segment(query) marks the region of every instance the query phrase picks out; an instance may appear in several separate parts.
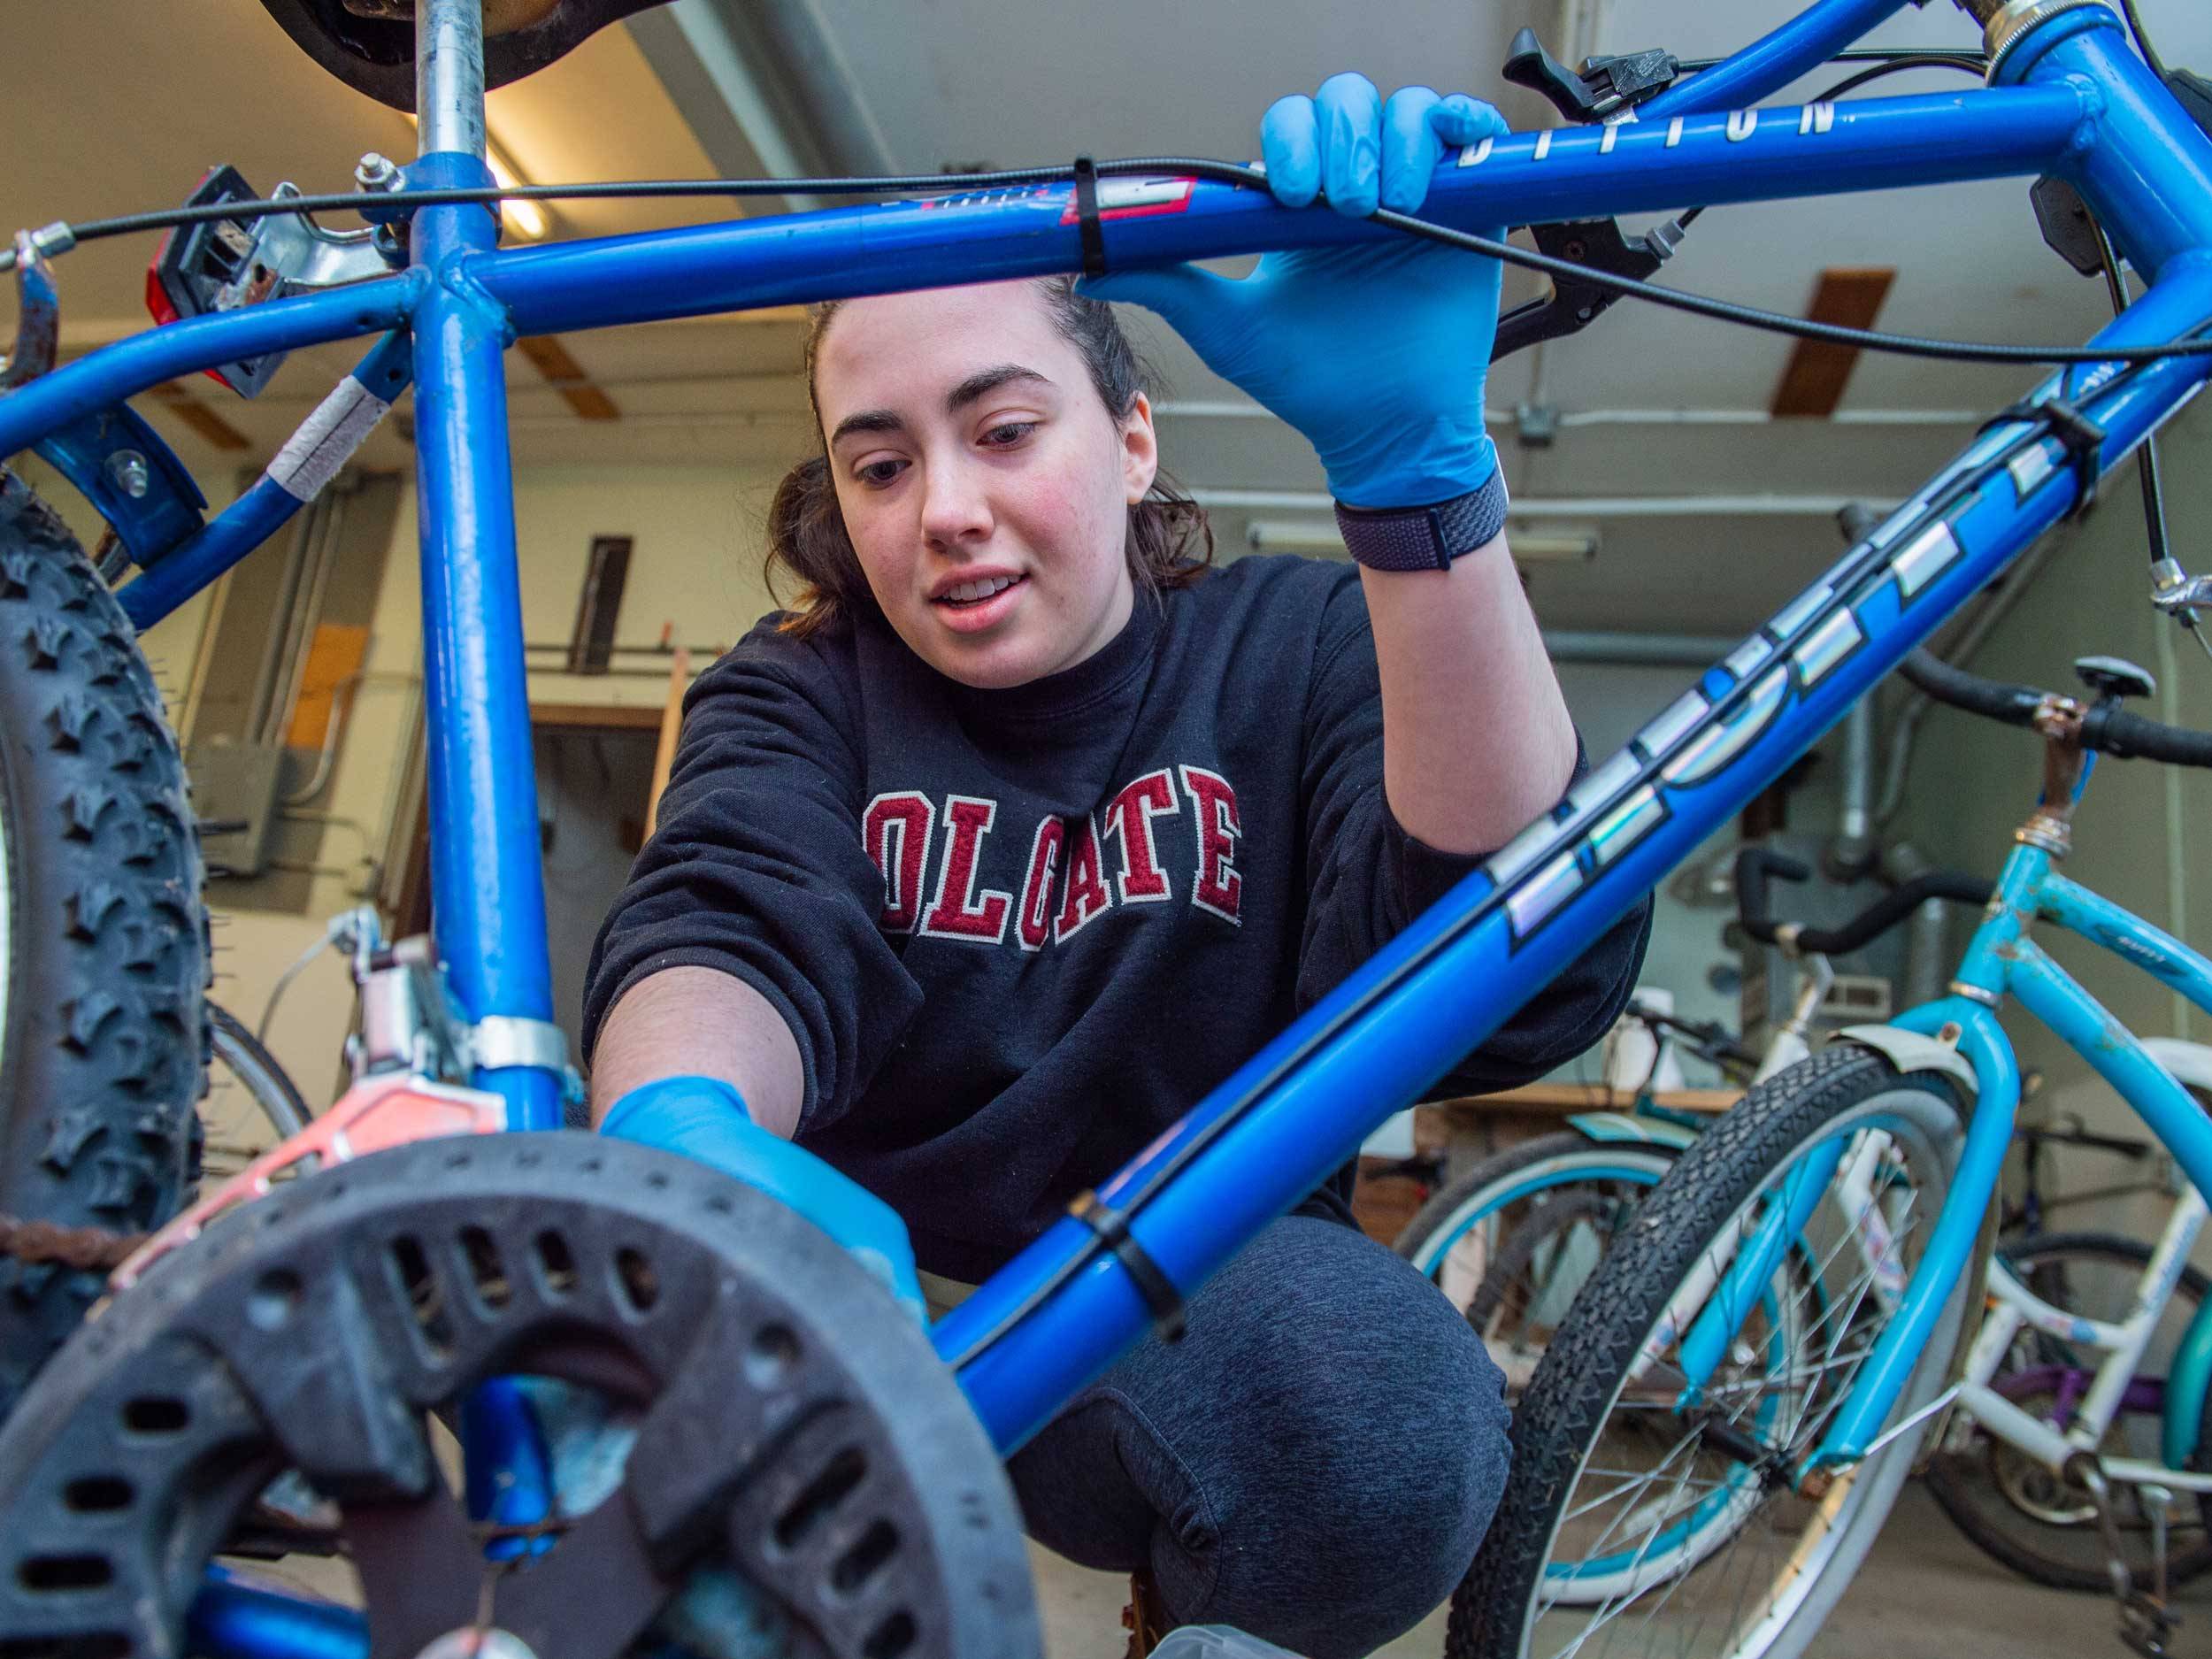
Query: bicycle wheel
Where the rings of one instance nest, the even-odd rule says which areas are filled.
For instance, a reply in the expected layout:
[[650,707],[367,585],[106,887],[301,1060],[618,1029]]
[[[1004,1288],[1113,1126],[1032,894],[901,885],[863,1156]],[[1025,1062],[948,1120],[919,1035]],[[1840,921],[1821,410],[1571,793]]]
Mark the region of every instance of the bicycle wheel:
[[1422,1271],[1468,1318],[1504,1373],[1509,1401],[1525,1389],[1554,1331],[1605,1249],[1679,1153],[1665,1144],[1602,1144],[1568,1132],[1539,1137],[1484,1160],[1435,1194],[1394,1241],[1397,1252]]
[[[1962,1414],[1955,1422],[1956,1435],[1928,1465],[1924,1479],[1931,1493],[1967,1538],[2007,1568],[2037,1583],[2093,1594],[2110,1594],[2104,1543],[2087,1493],[1985,1432]],[[2116,1234],[2047,1234],[2003,1248],[2000,1259],[2037,1295],[2070,1313],[2116,1325],[2126,1317],[2154,1248]],[[2164,1378],[2175,1350],[2212,1283],[2193,1267],[2185,1267],[2100,1449],[2107,1455],[2159,1460]],[[2067,1427],[2104,1354],[2024,1326],[1991,1383],[1997,1392],[2049,1423]],[[2182,1495],[2171,1517],[2168,1563],[2170,1581],[2186,1581],[2212,1569],[2212,1501],[2200,1494],[2194,1507]],[[2138,1583],[2151,1583],[2153,1531],[2133,1486],[2115,1482],[2112,1495],[2121,1533],[2130,1547],[2128,1564]]]
[[257,1154],[304,1128],[312,1114],[288,1075],[248,1027],[211,1000],[207,1003],[211,1037],[209,1088],[198,1112],[204,1127],[204,1169],[208,1179],[219,1179],[235,1172]]
[[[1961,1141],[1960,1099],[1947,1077],[1896,1071],[1886,1059],[1849,1047],[1830,1050],[1762,1084],[1683,1155],[1583,1289],[1515,1414],[1513,1470],[1482,1550],[1454,1599],[1447,1649],[1451,1659],[1551,1658],[1578,1652],[1601,1631],[1607,1654],[1662,1652],[1678,1659],[1794,1659],[1842,1594],[1911,1469],[1913,1436],[1901,1436],[1853,1469],[1837,1471],[1817,1502],[1797,1495],[1786,1475],[1816,1446],[1894,1309],[1892,1273],[1916,1265],[1948,1189]],[[1683,1352],[1724,1267],[1792,1194],[1810,1156],[1832,1147],[1870,1196],[1847,1214],[1835,1179],[1763,1282],[1745,1284],[1745,1310],[1701,1388],[1691,1390]],[[1955,1288],[1901,1392],[1894,1417],[1918,1409],[1939,1387],[1967,1299]]]
[[[0,471],[0,1213],[20,1219],[131,1233],[151,1226],[178,1209],[196,1164],[207,958],[200,862],[180,753],[131,626],[60,518],[11,473]],[[0,1417],[104,1286],[104,1275],[0,1255]]]

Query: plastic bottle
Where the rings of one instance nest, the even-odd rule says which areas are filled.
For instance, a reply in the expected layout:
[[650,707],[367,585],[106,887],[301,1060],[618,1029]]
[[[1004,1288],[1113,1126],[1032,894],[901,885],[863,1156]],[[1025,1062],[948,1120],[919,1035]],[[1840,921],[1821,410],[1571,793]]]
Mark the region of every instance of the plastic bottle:
[[1182,1626],[1167,1633],[1153,1651],[1152,1659],[1301,1659],[1300,1655],[1250,1634],[1225,1625]]

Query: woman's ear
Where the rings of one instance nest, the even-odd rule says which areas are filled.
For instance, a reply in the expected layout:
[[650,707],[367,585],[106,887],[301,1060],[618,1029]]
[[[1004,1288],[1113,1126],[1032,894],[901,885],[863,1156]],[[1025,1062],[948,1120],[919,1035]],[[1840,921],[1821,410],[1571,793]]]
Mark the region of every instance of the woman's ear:
[[1138,392],[1129,412],[1120,422],[1125,502],[1132,506],[1143,500],[1152,486],[1158,471],[1157,443],[1151,407],[1145,393]]

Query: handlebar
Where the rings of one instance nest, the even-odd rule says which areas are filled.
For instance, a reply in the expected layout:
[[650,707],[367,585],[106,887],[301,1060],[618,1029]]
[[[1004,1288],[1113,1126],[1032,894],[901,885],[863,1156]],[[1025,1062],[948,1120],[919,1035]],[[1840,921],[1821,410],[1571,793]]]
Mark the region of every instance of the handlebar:
[[[1856,916],[1834,929],[1798,928],[1793,947],[1801,954],[1832,956],[1857,950],[1904,919],[1930,897],[1977,905],[1986,904],[1993,889],[1991,881],[1962,871],[1940,870],[1924,872],[1889,892]],[[1770,879],[1793,882],[1809,880],[1812,872],[1803,863],[1763,848],[1747,847],[1737,854],[1735,878],[1740,923],[1746,933],[1763,943],[1778,944],[1783,925],[1772,920],[1768,905]]]
[[[2212,734],[2129,714],[2115,700],[2095,703],[2082,715],[2080,738],[2083,747],[2120,758],[2147,758],[2185,765],[2212,768]],[[2038,710],[2055,695],[2033,687],[1990,680],[1946,663],[1923,649],[1916,649],[1904,660],[1900,671],[1913,686],[1937,701],[2013,726],[2031,726]]]

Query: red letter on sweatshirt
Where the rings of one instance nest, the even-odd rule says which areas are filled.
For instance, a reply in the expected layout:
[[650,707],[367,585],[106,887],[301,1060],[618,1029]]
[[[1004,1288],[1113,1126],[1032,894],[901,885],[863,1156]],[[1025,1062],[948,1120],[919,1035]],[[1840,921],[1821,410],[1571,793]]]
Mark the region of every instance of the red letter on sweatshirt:
[[993,825],[997,807],[995,800],[948,795],[945,813],[949,829],[936,895],[920,929],[925,935],[962,938],[996,943],[1002,940],[1012,902],[1011,894],[991,889],[976,895],[973,886],[981,841]]
[[1087,817],[1077,829],[1071,853],[1065,899],[1055,926],[1055,942],[1064,942],[1096,916],[1104,913],[1110,906],[1110,898],[1102,877],[1100,850],[1094,829]]
[[1126,784],[1109,805],[1104,819],[1105,833],[1120,841],[1123,864],[1118,879],[1121,902],[1168,902],[1172,896],[1169,879],[1159,865],[1151,823],[1153,817],[1176,812],[1178,807],[1169,772],[1163,767]]
[[1192,796],[1196,821],[1197,866],[1191,902],[1233,923],[1240,923],[1241,879],[1233,864],[1234,842],[1242,836],[1235,793],[1225,778],[1202,768],[1186,764],[1179,769],[1185,788]]
[[886,902],[879,923],[887,932],[906,933],[913,930],[920,908],[920,888],[928,856],[933,820],[932,803],[918,792],[905,791],[882,794],[870,802],[864,815],[864,846],[886,881]]
[[1049,814],[1040,821],[1034,838],[1025,881],[1018,926],[1018,943],[1025,951],[1041,950],[1051,933],[1053,887],[1066,835],[1065,821]]

